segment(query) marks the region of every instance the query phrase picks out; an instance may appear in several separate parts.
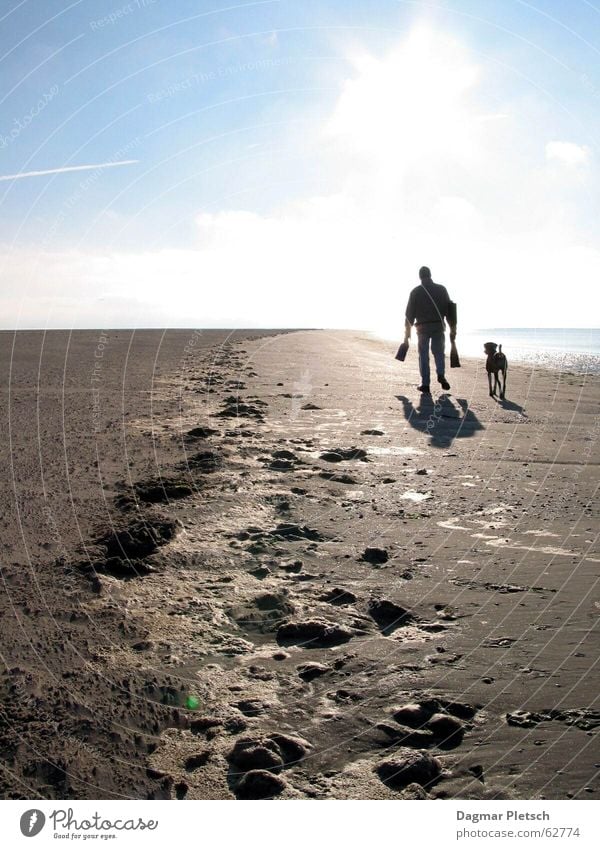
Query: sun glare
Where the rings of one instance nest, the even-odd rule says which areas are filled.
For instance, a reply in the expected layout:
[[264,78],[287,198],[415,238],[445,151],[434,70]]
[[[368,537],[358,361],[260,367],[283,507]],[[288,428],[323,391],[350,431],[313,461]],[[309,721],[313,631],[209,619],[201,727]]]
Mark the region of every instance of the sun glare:
[[377,155],[388,168],[391,160],[401,168],[423,154],[438,155],[466,153],[471,147],[477,124],[468,103],[469,95],[478,79],[478,72],[459,45],[435,35],[427,30],[421,29],[412,33],[410,37],[384,60],[364,54],[353,61],[356,74],[346,82],[328,129],[330,134],[344,140],[349,150],[366,156]]

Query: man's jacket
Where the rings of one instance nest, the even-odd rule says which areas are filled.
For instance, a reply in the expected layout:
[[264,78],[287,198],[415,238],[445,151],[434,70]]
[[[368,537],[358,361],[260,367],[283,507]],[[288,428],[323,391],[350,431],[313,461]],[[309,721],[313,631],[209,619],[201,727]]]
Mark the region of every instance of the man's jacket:
[[417,330],[422,326],[428,330],[444,329],[444,319],[448,319],[452,326],[450,311],[450,298],[445,287],[432,281],[425,281],[411,291],[406,308],[406,323],[408,328],[416,322]]

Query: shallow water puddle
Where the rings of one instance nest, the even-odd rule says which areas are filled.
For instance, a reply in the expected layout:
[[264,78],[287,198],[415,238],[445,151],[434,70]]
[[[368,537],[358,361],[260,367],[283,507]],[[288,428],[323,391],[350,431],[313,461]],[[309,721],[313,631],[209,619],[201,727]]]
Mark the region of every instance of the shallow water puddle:
[[479,511],[482,514],[487,515],[491,515],[513,509],[508,505],[504,504],[493,508],[490,508]]
[[[341,418],[347,418],[348,414],[346,410],[340,409],[334,409],[330,408],[325,411],[321,411],[330,417]],[[328,423],[325,421],[320,421],[317,426],[319,429],[324,426],[330,426],[334,423]]]
[[486,529],[490,530],[492,529],[501,528],[507,525],[508,523],[506,520],[498,518],[499,519],[493,519],[490,521],[485,521],[480,519],[476,519],[472,520],[475,524],[479,525],[482,529]]
[[421,502],[428,499],[432,497],[431,493],[424,493],[408,490],[400,497],[406,500],[410,500],[414,502]]
[[519,547],[527,550],[531,550],[551,555],[567,556],[574,557],[579,557],[580,555],[576,552],[575,552],[557,547],[548,546],[540,547],[519,546]]
[[554,533],[549,531],[541,530],[530,530],[526,531],[522,531],[524,535],[533,535],[537,537],[559,537],[559,534]]
[[535,553],[541,553],[556,556],[563,556],[576,557],[580,556],[575,552],[557,547],[547,546],[537,547],[533,545],[525,545],[512,543],[509,538],[487,537],[482,534],[473,534],[474,537],[481,537],[486,539],[486,545],[497,548],[504,547],[514,549],[523,550]]
[[453,524],[454,522],[458,521],[458,518],[451,518],[437,522],[438,526],[446,529],[455,530],[462,530],[467,531],[471,530],[469,527]]
[[367,449],[368,453],[377,456],[399,456],[411,454],[422,455],[426,453],[426,452],[415,447],[407,446],[400,446],[384,447],[376,445],[372,446],[368,446]]

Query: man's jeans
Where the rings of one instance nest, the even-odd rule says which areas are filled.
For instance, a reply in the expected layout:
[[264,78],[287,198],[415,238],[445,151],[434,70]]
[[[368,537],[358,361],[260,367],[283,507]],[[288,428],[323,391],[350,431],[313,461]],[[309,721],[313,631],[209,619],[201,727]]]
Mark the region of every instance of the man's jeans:
[[417,333],[418,339],[419,367],[423,385],[430,385],[429,347],[431,342],[431,351],[435,360],[437,375],[445,375],[445,334],[443,329],[436,328],[430,330],[424,327],[419,329]]

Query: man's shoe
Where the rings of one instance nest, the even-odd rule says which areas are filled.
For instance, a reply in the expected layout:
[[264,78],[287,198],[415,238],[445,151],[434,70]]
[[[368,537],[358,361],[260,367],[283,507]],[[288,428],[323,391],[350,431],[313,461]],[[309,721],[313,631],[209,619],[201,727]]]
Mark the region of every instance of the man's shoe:
[[419,391],[425,394],[430,394],[430,386],[424,384],[417,387],[418,391]]
[[441,385],[443,390],[447,391],[451,388],[444,375],[438,375],[438,380]]

